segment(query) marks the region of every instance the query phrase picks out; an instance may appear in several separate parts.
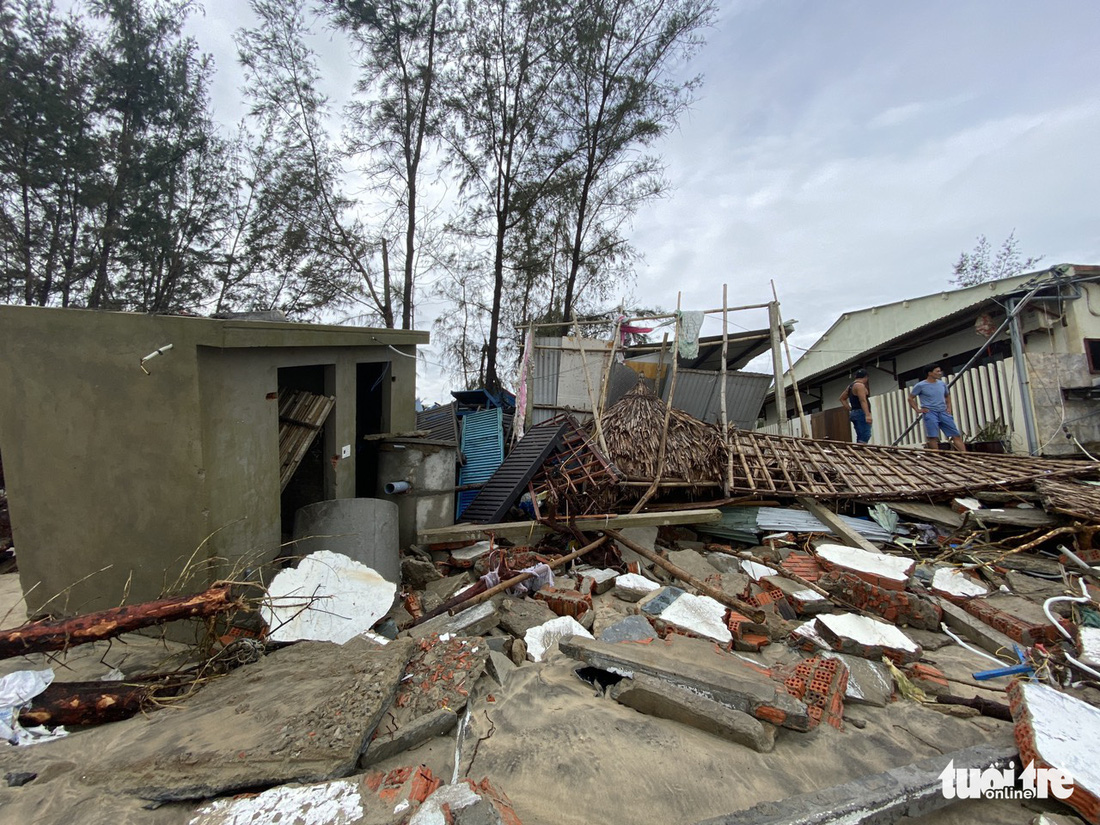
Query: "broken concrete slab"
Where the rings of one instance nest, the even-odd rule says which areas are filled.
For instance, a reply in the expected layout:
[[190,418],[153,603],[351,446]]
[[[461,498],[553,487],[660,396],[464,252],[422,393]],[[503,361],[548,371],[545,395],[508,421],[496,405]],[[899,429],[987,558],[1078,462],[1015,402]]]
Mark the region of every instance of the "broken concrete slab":
[[638,606],[641,612],[654,616],[658,615],[687,592],[679,588],[669,585],[651,593],[639,600]]
[[563,638],[574,636],[591,639],[593,638],[589,632],[573,618],[569,616],[560,616],[540,626],[532,628],[525,634],[524,639],[527,655],[532,661],[539,662],[543,661],[555,645]]
[[442,785],[424,801],[409,820],[409,825],[506,825],[522,825],[510,801],[505,794],[492,786],[487,777],[479,783],[465,779],[450,785]]
[[[333,822],[356,825],[363,822],[366,813],[365,796],[361,781],[357,779],[340,779],[329,782],[306,785],[284,785],[266,790],[254,796],[216,800],[199,808],[189,825],[264,825],[275,822],[294,822],[300,825],[328,825]],[[388,822],[397,825],[399,818],[392,815]]]
[[[640,527],[628,527],[619,531],[624,537],[650,550],[655,550],[658,533],[658,527],[642,526]],[[616,546],[624,563],[628,564],[635,563],[639,565],[639,569],[645,569],[650,565],[649,561],[642,556],[616,540]]]
[[800,583],[787,578],[781,575],[764,577],[761,581],[762,584],[779,590],[784,594],[798,613],[811,615],[832,609],[833,605],[826,597]]
[[712,639],[722,645],[729,646],[732,641],[732,634],[725,622],[726,607],[710,597],[683,593],[656,616],[659,620],[696,636]]
[[490,650],[482,639],[447,635],[442,637],[430,637],[419,642],[416,651],[407,664],[394,703],[385,720],[386,730],[401,729],[438,708],[446,708],[458,713],[465,707],[469,693],[485,668]]
[[432,738],[448,734],[456,725],[458,718],[455,708],[446,707],[435,709],[404,723],[399,728],[383,723],[376,732],[366,751],[360,758],[358,765],[361,769],[386,760],[399,754],[417,747]]
[[482,636],[500,623],[500,612],[490,600],[451,616],[443,614],[402,632],[400,636],[418,639],[423,639],[433,635]]
[[699,693],[726,706],[746,713],[755,718],[795,730],[805,731],[813,727],[805,704],[786,693],[768,675],[759,673],[741,659],[725,655],[707,659],[690,660],[670,653],[671,645],[655,642],[646,645],[630,644],[614,644],[574,637],[561,640],[559,647],[563,653],[586,664],[623,675],[642,673]]
[[817,548],[817,558],[827,569],[840,569],[854,574],[873,584],[886,588],[900,590],[904,589],[916,563],[913,559],[868,551],[853,547],[825,544]]
[[735,573],[742,574],[741,563],[742,559],[732,554],[719,551],[713,551],[706,554],[705,559],[713,568],[721,573]]
[[1014,681],[1008,689],[1009,704],[1015,724],[1014,732],[1022,763],[1037,768],[1052,768],[1065,772],[1072,782],[1072,792],[1065,801],[1093,825],[1100,823],[1100,766],[1096,759],[1096,744],[1100,739],[1100,709],[1042,683]]
[[500,627],[512,635],[518,637],[524,636],[529,629],[543,624],[555,618],[557,614],[547,606],[546,602],[530,599],[517,599],[506,596],[501,602],[499,607],[500,615]]
[[843,662],[848,668],[848,679],[844,701],[855,704],[863,704],[879,707],[886,707],[892,699],[894,691],[894,680],[889,668],[879,662],[874,662],[864,658],[836,652],[824,652],[820,655],[826,658],[834,658]]
[[271,581],[261,606],[261,613],[270,630],[269,637],[272,641],[285,642],[304,640],[326,641],[342,644],[371,627],[391,610],[396,592],[396,584],[385,579],[375,570],[342,554],[321,550],[302,558],[296,567],[282,570]]
[[462,548],[450,551],[450,562],[457,567],[468,568],[473,566],[477,560],[488,554],[493,548],[493,542],[488,540],[483,540]]
[[619,574],[617,571],[605,568],[584,568],[576,571],[580,581],[576,588],[581,592],[590,595],[599,595],[605,593],[613,587]]
[[490,651],[487,663],[487,671],[494,680],[501,686],[505,686],[510,675],[517,669],[517,665],[505,654],[495,651]]
[[616,577],[613,593],[616,597],[629,602],[636,602],[653,591],[660,589],[660,585],[639,574],[628,573]]
[[401,571],[403,583],[415,590],[423,590],[430,582],[439,580],[444,577],[435,564],[428,560],[414,556],[407,556],[401,559]]
[[668,560],[674,565],[686,571],[693,576],[703,581],[715,573],[715,568],[710,564],[702,553],[687,548],[675,551],[670,551],[667,556]]
[[642,642],[654,639],[657,635],[649,621],[639,614],[625,617],[620,621],[606,628],[597,638],[601,641],[609,643],[630,642]]
[[935,570],[931,584],[932,590],[940,595],[951,598],[962,599],[983,596],[989,593],[989,589],[960,569],[942,567]]
[[638,672],[632,679],[625,679],[610,689],[609,695],[620,703],[646,714],[679,722],[740,744],[759,752],[770,752],[774,747],[776,728],[772,725],[758,720],[744,712],[735,710],[686,688],[677,686]]
[[111,752],[88,762],[81,781],[159,802],[206,798],[242,789],[294,782],[311,782],[349,775],[396,692],[398,683],[415,646],[409,641],[397,640],[381,648],[358,637],[341,646],[324,642],[305,642],[273,652],[259,662],[234,671],[177,705],[171,713],[159,713],[114,723],[115,745]]
[[987,625],[947,599],[941,597],[936,599],[943,613],[944,624],[960,637],[980,647],[990,653],[1011,656],[1015,642],[1005,634]]
[[894,625],[869,617],[846,613],[842,614],[826,614],[817,616],[814,621],[817,631],[835,651],[878,661],[885,655],[898,665],[911,663],[919,659],[922,653],[921,648]]
[[950,763],[957,769],[1002,769],[1010,766],[1016,756],[1015,749],[988,745],[982,745],[930,758],[815,792],[791,797],[775,802],[761,803],[745,810],[701,821],[697,825],[827,825],[840,822],[850,825],[888,825],[909,817],[919,817],[944,807],[953,802],[944,796],[941,775]]

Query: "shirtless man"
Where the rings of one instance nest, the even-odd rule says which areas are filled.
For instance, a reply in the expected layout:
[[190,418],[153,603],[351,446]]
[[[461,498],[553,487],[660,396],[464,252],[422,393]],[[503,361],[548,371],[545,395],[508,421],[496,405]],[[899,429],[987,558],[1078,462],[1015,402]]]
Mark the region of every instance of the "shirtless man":
[[844,391],[839,398],[842,404],[850,404],[849,418],[855,430],[857,443],[869,443],[872,432],[872,416],[869,401],[869,377],[867,371],[861,368],[856,370],[853,375],[854,380]]
[[909,404],[916,412],[922,415],[926,436],[926,449],[938,449],[940,432],[947,436],[960,452],[965,452],[965,446],[959,430],[953,417],[951,396],[946,385],[942,380],[943,372],[939,364],[931,364],[925,368],[926,378],[913,386],[908,397]]

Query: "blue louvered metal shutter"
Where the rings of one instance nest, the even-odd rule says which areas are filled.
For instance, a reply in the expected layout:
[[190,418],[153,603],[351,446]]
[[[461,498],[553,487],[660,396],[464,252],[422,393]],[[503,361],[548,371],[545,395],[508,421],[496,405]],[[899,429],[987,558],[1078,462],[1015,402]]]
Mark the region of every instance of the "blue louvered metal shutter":
[[[504,459],[503,442],[503,411],[500,407],[468,413],[462,417],[461,449],[466,461],[459,474],[459,485],[482,484],[490,479]],[[460,518],[464,510],[477,496],[477,490],[459,492],[456,505],[456,520]]]

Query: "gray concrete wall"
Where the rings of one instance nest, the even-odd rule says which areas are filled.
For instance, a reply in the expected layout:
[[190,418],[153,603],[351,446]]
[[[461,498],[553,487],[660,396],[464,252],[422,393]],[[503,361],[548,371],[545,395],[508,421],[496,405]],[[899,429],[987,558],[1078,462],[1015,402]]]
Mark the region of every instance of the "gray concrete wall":
[[[31,612],[75,613],[153,598],[167,591],[197,591],[215,579],[272,557],[280,544],[278,460],[278,368],[302,365],[331,365],[326,391],[338,396],[325,449],[329,456],[350,443],[353,457],[335,462],[325,495],[343,499],[355,496],[356,363],[391,361],[393,380],[382,381],[386,424],[393,429],[414,429],[415,360],[392,353],[390,344],[411,355],[427,333],[0,306],[0,442],[21,578]],[[184,568],[202,558],[212,569],[185,582],[178,581]],[[148,362],[149,376],[141,372],[139,358],[170,342],[174,349]]]
[[[457,447],[408,440],[382,443],[379,453],[379,483],[377,494],[379,498],[395,502],[399,509],[399,541],[403,548],[415,543],[417,531],[454,524],[456,458]],[[407,481],[413,488],[407,493],[396,495],[386,495],[383,488],[386,482]]]

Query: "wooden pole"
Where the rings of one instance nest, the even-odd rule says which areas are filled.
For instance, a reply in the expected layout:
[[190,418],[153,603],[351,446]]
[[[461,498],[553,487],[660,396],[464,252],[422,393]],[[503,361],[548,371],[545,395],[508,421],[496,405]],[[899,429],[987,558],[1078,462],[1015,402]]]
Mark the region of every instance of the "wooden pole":
[[622,319],[621,317],[616,320],[613,332],[612,345],[608,361],[607,368],[603,375],[603,379],[599,396],[597,400],[598,404],[597,418],[602,414],[603,406],[606,400],[610,376],[612,370],[617,349],[621,337],[620,332]]
[[627,538],[616,530],[604,529],[604,533],[655,564],[661,567],[678,579],[688,584],[700,592],[726,606],[743,613],[753,621],[759,623],[763,623],[767,620],[765,612],[756,606],[731,596],[695,578],[691,574],[675,565],[655,552]]
[[670,422],[678,374],[679,348],[681,325],[679,314],[681,305],[682,295],[678,291],[677,304],[677,321],[675,326],[672,356],[672,373],[658,453],[655,475],[650,487],[643,496],[629,512],[634,513],[639,512],[659,488],[665,462],[668,430]]
[[780,323],[778,301],[773,301],[768,305],[771,342],[773,372],[775,387],[774,394],[778,425],[778,430],[781,435],[789,435],[789,431],[786,407],[786,395],[783,374],[781,348],[779,331]]
[[[468,597],[460,597],[451,600],[438,608],[403,626],[400,630],[406,630],[418,625],[446,612],[453,613],[459,610],[464,610],[488,600],[497,594],[533,577],[533,573],[523,572],[490,588],[481,591]],[[574,552],[548,563],[549,567],[553,569],[559,567],[584,555],[608,541],[606,536],[602,536]]]
[[795,374],[789,343],[781,319],[781,315],[778,311],[779,304],[775,287],[774,280],[771,280],[771,286],[779,317],[779,329],[788,364],[788,372],[790,376],[797,412],[799,416],[802,437],[812,437],[812,429],[805,415]]
[[728,313],[726,309],[728,298],[728,285],[723,283],[722,349],[720,398],[721,410],[721,422],[725,452],[727,459],[727,468],[723,483],[723,495],[728,497],[732,481],[732,474],[733,460],[730,442],[727,409],[727,368],[728,346]]
[[574,330],[581,357],[583,371],[588,395],[590,400],[595,432],[599,445],[605,456],[609,453],[602,431],[597,403],[588,368],[583,339],[580,333],[579,327],[574,318]]

